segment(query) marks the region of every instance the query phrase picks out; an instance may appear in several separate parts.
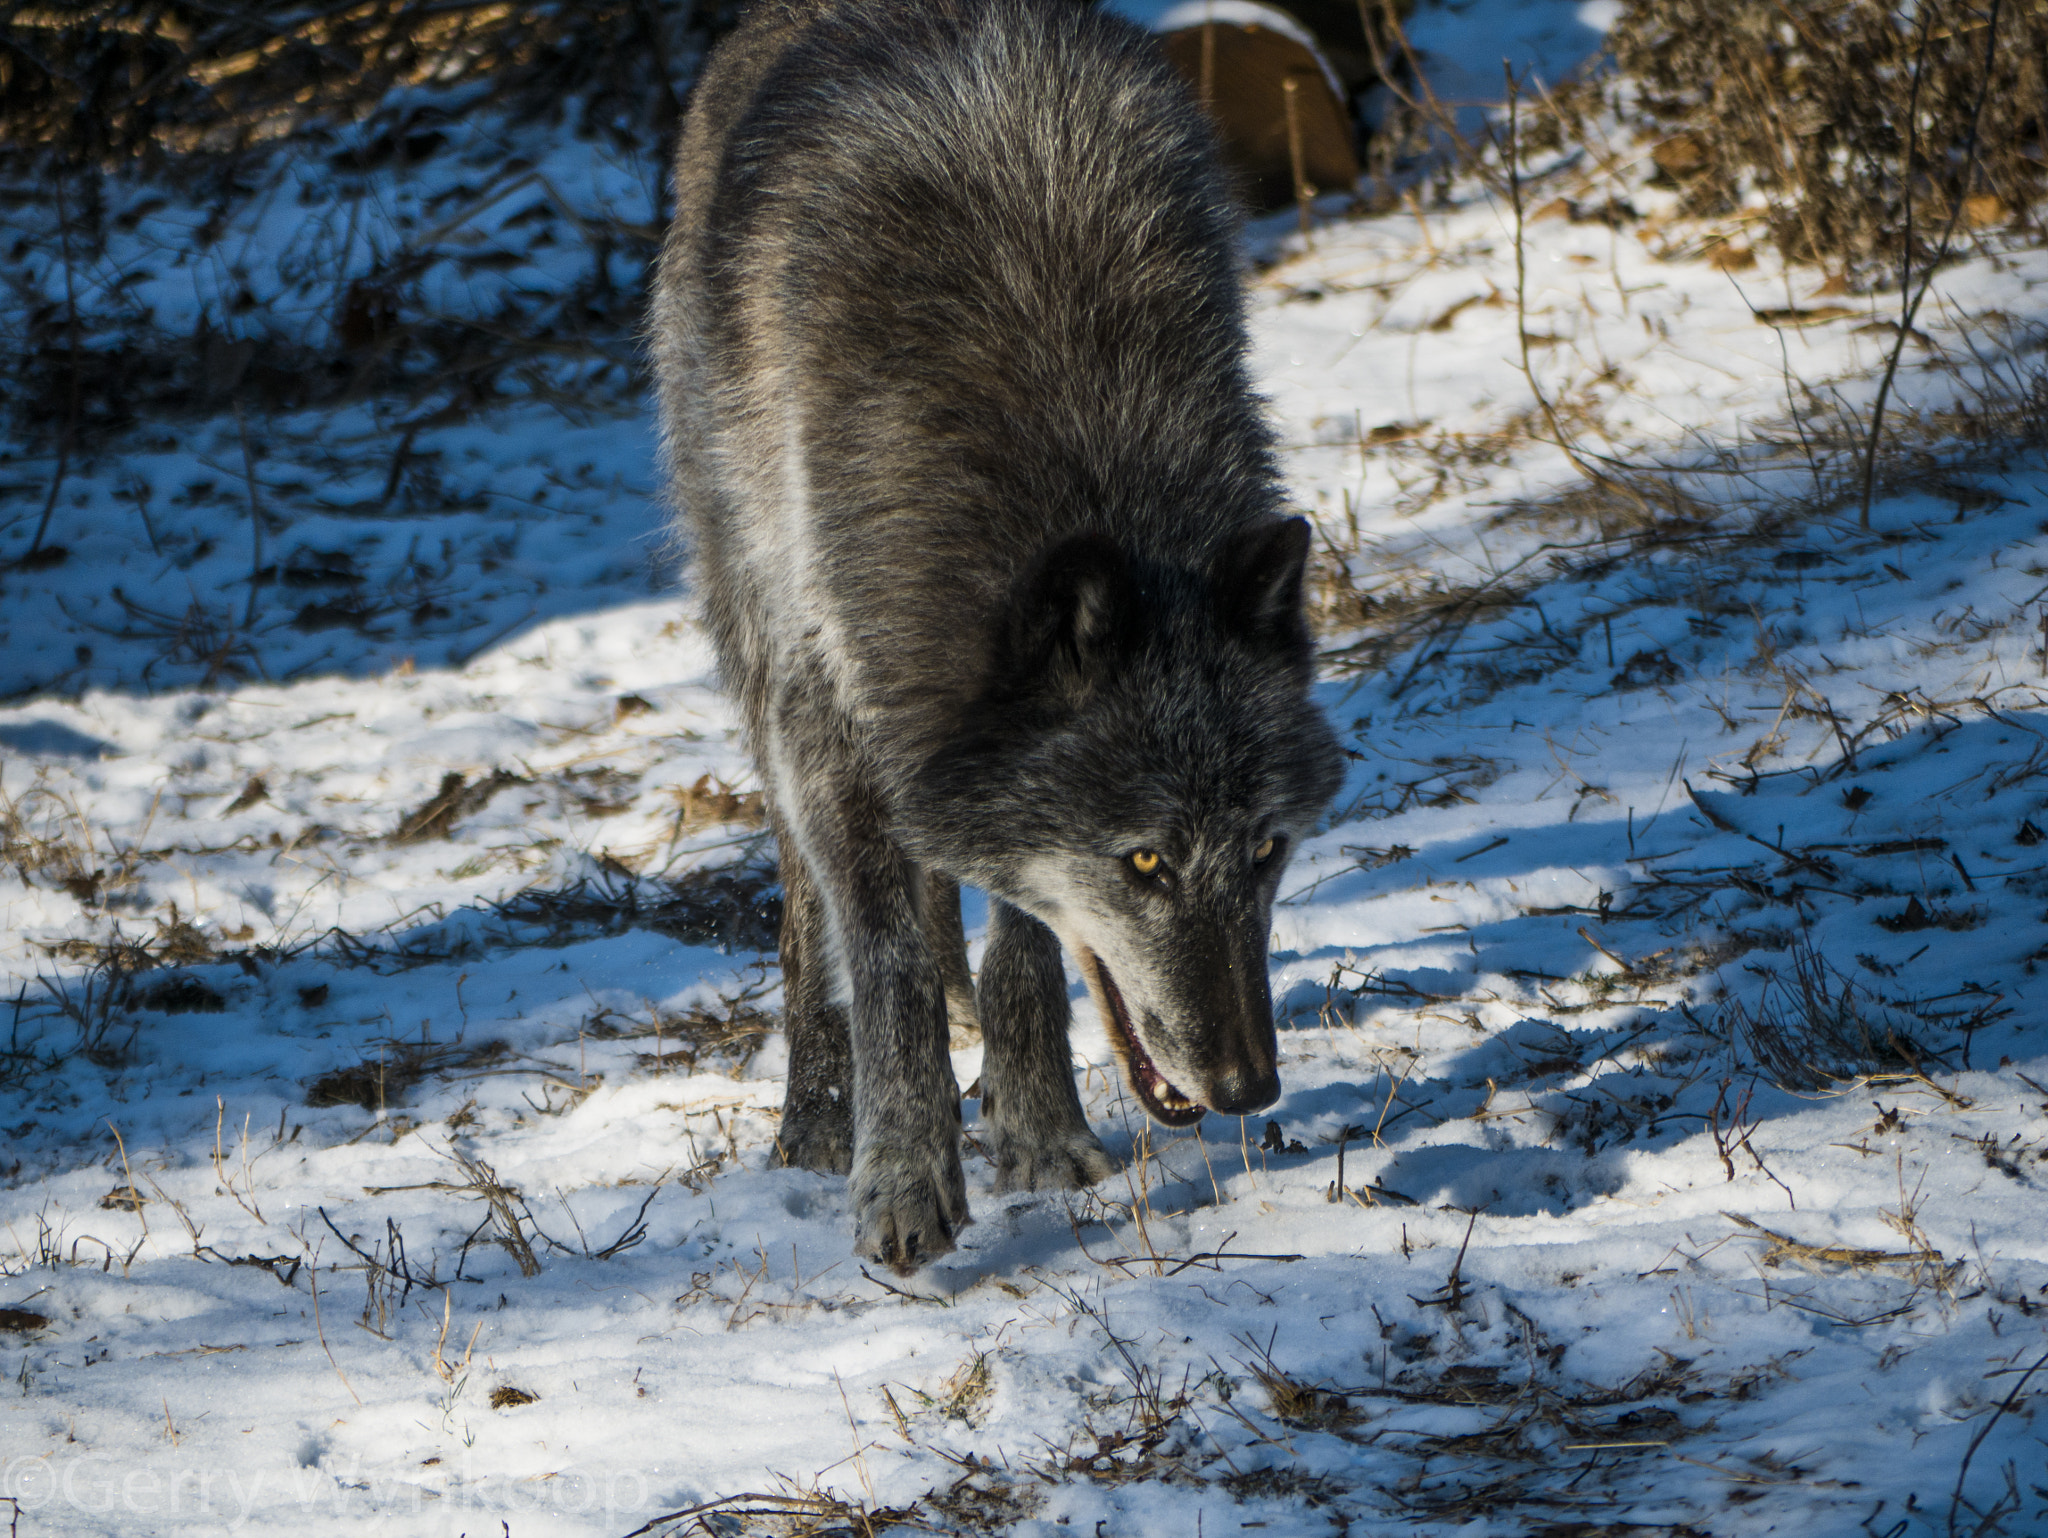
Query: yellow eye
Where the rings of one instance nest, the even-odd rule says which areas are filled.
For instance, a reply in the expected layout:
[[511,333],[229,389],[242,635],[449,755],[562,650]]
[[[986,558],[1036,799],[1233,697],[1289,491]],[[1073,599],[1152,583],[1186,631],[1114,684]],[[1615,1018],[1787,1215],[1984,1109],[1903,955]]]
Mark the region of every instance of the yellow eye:
[[1132,853],[1129,857],[1130,863],[1139,874],[1149,876],[1157,873],[1161,865],[1161,858],[1157,852],[1147,849],[1142,849]]
[[1264,840],[1255,850],[1254,855],[1255,863],[1264,863],[1274,852],[1276,841],[1270,837]]

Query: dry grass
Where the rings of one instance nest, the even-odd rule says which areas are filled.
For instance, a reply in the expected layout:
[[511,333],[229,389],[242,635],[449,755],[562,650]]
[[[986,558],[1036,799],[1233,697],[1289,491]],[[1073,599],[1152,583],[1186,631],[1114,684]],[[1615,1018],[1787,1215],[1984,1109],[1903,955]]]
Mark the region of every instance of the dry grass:
[[458,821],[485,808],[498,792],[513,785],[530,784],[528,780],[501,768],[471,783],[462,773],[452,772],[445,774],[435,794],[405,816],[390,838],[395,845],[450,839]]
[[115,910],[132,906],[131,895],[140,884],[140,869],[150,857],[140,846],[154,822],[154,812],[134,839],[124,844],[94,828],[73,795],[55,789],[41,775],[16,797],[0,788],[0,864],[11,865],[24,885],[40,885],[64,891],[88,909]]
[[[749,1492],[723,1497],[659,1516],[627,1534],[625,1538],[732,1538],[738,1534],[770,1534],[777,1538],[877,1538],[886,1530],[906,1525],[930,1531],[929,1524],[922,1520],[927,1504],[921,1501],[906,1507],[884,1507],[861,1500],[849,1500],[821,1488],[806,1489],[786,1480],[781,1491]],[[1002,1512],[1012,1509],[1010,1501],[984,1496],[979,1500],[966,1496],[953,1503],[961,1510]],[[965,1480],[953,1487],[959,1492]]]
[[773,952],[781,925],[781,894],[774,872],[757,865],[739,864],[691,872],[677,881],[663,881],[610,872],[598,879],[580,880],[565,888],[531,888],[493,907],[498,918],[544,929],[551,944],[591,934],[640,927],[669,935],[687,944],[716,946],[727,951]]
[[1659,136],[1653,155],[1662,179],[1679,189],[1688,215],[1723,218],[1762,206],[1752,237],[1768,236],[1791,260],[1824,266],[1850,286],[1895,284],[1903,260],[1922,270],[1952,219],[1966,231],[2028,219],[2043,186],[2043,99],[2048,83],[2048,6],[2040,0],[1929,0],[1911,7],[1873,0],[1629,0],[1609,40],[1628,89],[1620,104]]
[[709,827],[725,825],[759,828],[766,824],[765,798],[760,791],[740,791],[707,773],[687,787],[671,787],[669,793],[676,803],[671,839]]
[[[1422,688],[1468,706],[1596,656],[1609,665],[1616,690],[1659,688],[1674,678],[1668,654],[1615,651],[1613,630],[1634,607],[1670,605],[1694,611],[1696,632],[1713,636],[1754,617],[1722,596],[1734,579],[1796,585],[1825,557],[1806,547],[1818,524],[1835,533],[1834,560],[1890,556],[1884,548],[1917,538],[1913,531],[1876,533],[1843,543],[1844,515],[1859,504],[1872,430],[1836,398],[1814,396],[1798,419],[1759,425],[1746,446],[1639,464],[1605,461],[1600,475],[1539,499],[1511,501],[1492,517],[1492,527],[1542,539],[1480,580],[1459,583],[1387,560],[1363,540],[1338,537],[1317,552],[1311,571],[1311,618],[1328,641],[1322,664],[1338,676],[1384,673],[1397,701]],[[1870,472],[1878,496],[1926,495],[1954,505],[1959,519],[2000,503],[1996,479],[2048,443],[2048,370],[2038,336],[1996,318],[1964,343],[1971,355],[1939,359],[1957,386],[1951,400],[1938,408],[1893,409]],[[1862,745],[1895,737],[1911,717],[1942,708],[1915,697],[1887,699],[1858,726],[1836,713],[1819,690],[1765,647],[1756,666],[1787,690],[1785,719],[1827,721],[1850,768]],[[1624,564],[1654,563],[1658,581],[1621,605],[1583,605],[1574,613],[1540,601],[1544,588],[1597,581]],[[1436,788],[1425,775],[1392,774],[1368,790],[1358,812],[1404,807],[1488,781],[1447,758],[1425,768],[1449,771]],[[1417,439],[1401,452],[1442,458],[1452,450]],[[1753,749],[1752,765],[1780,746],[1767,735]],[[1984,639],[1974,632],[1957,634],[1956,646]]]
[[721,1071],[735,1078],[743,1077],[753,1056],[777,1024],[778,1016],[760,1008],[757,1002],[773,988],[765,961],[758,964],[753,982],[718,996],[716,1007],[696,1003],[683,1010],[665,1009],[648,1001],[642,1013],[601,1006],[581,1023],[578,1031],[594,1040],[631,1040],[650,1048],[635,1054],[638,1067],[655,1073]]
[[373,1043],[375,1056],[325,1072],[308,1084],[305,1103],[312,1108],[353,1104],[379,1115],[402,1103],[407,1091],[431,1074],[475,1071],[505,1058],[510,1050],[499,1040],[473,1044],[392,1039]]
[[1758,1264],[1770,1269],[1787,1264],[1818,1272],[1841,1269],[1886,1273],[1901,1276],[1917,1285],[1950,1291],[1963,1269],[1963,1262],[1947,1260],[1929,1241],[1917,1223],[1913,1206],[1903,1200],[1899,1209],[1884,1215],[1911,1245],[1908,1249],[1895,1251],[1836,1244],[1811,1244],[1768,1228],[1740,1214],[1723,1213],[1736,1227],[1766,1243]]
[[[399,89],[485,86],[510,110],[555,114],[571,101],[581,107],[581,131],[621,133],[672,126],[681,110],[671,70],[731,20],[720,6],[655,7],[623,0],[514,6],[498,0],[401,0],[395,4],[193,4],[186,0],[45,1],[11,8],[0,27],[0,140],[15,151],[42,150],[71,165],[114,164],[167,155],[226,154],[368,116]],[[431,112],[351,157],[344,169],[365,170],[384,160],[417,161],[438,148]]]
[[[972,1429],[983,1424],[993,1391],[993,1376],[989,1353],[976,1349],[932,1392],[906,1386],[906,1392],[915,1403],[913,1414],[930,1416]],[[901,1432],[908,1438],[912,1424],[887,1388],[882,1391]]]
[[1277,1367],[1268,1353],[1262,1351],[1257,1358],[1245,1365],[1267,1396],[1270,1413],[1277,1419],[1293,1427],[1305,1429],[1335,1429],[1354,1423],[1360,1418],[1345,1395],[1290,1375]]
[[1871,1075],[1888,1072],[1918,1072],[1931,1055],[1915,1038],[1924,1023],[1831,966],[1804,934],[1793,941],[1785,966],[1750,966],[1764,984],[1755,1000],[1729,999],[1716,1014],[1715,1029],[1779,1087],[1800,1092],[1835,1090]]
[[[76,971],[40,975],[19,995],[13,1017],[14,1033],[8,1051],[0,1054],[0,1070],[24,1074],[57,1064],[71,1050],[102,1067],[115,1067],[127,1061],[147,1014],[219,1013],[227,1006],[225,998],[202,978],[186,971],[139,980],[159,967],[190,967],[218,959],[211,940],[170,906],[168,917],[156,919],[154,935],[144,940],[127,936],[116,927],[107,939],[72,938],[42,947],[54,957],[79,964]],[[76,1031],[76,1041],[62,1051],[20,1041],[21,1024],[53,1017],[68,1021]]]

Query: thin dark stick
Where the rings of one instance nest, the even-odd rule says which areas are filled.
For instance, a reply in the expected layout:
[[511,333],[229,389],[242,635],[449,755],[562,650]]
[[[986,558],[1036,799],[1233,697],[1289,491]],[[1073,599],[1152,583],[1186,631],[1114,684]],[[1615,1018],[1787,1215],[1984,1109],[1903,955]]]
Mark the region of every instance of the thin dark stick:
[[60,238],[64,266],[69,376],[68,400],[65,426],[60,443],[58,462],[38,525],[28,550],[16,564],[26,568],[40,551],[66,478],[78,424],[80,402],[78,324],[65,178],[59,175],[55,193],[60,223]]
[[1554,407],[1535,377],[1531,362],[1526,305],[1526,265],[1524,208],[1519,167],[1519,84],[1508,61],[1502,61],[1509,107],[1508,138],[1506,153],[1509,192],[1515,226],[1516,318],[1521,370],[1550,429],[1552,440],[1578,472],[1597,485],[1620,490],[1612,478],[1589,464],[1566,437]]
[[647,41],[660,83],[660,95],[657,105],[664,145],[670,141],[683,114],[684,104],[674,85],[674,73],[659,10],[652,0],[635,0],[635,12]]
[[238,399],[235,410],[248,494],[252,534],[252,567],[243,623],[245,629],[252,627],[257,611],[258,592],[262,577],[263,541],[263,516],[243,409]]
[[[1975,168],[1981,112],[1989,85],[2003,0],[1994,0],[1989,15],[1983,67],[1972,108],[1966,140],[1965,161],[1942,236],[1923,273],[1918,291],[1912,294],[1903,311],[1900,328],[1884,372],[1873,411],[1866,453],[1858,528],[1869,531],[1877,460],[1887,402],[1905,345],[1912,332],[1913,322],[1952,241]],[[1901,253],[1901,294],[1906,294],[1911,267],[1913,161],[1917,152],[1917,103],[1934,7],[1930,6],[1923,13],[1922,34],[1916,55],[1908,116],[1908,143],[1904,174],[1904,229]]]
[[148,509],[153,496],[153,486],[138,474],[131,478],[129,490],[150,542],[153,553],[159,557],[163,554],[159,538]]
[[359,1407],[363,1403],[343,1371],[325,1337],[321,1317],[320,1298],[317,1281],[317,1249],[313,1254],[308,1268],[317,1336],[333,1368]]
[[747,1493],[718,1499],[664,1514],[653,1519],[628,1534],[625,1538],[642,1538],[662,1527],[690,1516],[722,1511],[742,1515],[801,1515],[830,1509],[830,1502],[824,1498],[803,1495],[785,1496],[761,1493]]
[[1455,1311],[1461,1309],[1468,1290],[1462,1279],[1462,1266],[1476,1222],[1479,1209],[1474,1209],[1468,1219],[1468,1228],[1445,1284],[1437,1297],[1426,1299],[1410,1298],[1420,1306],[1447,1306]]
[[1306,246],[1312,246],[1311,217],[1310,209],[1314,190],[1306,179],[1304,149],[1299,114],[1300,79],[1291,75],[1283,81],[1284,106],[1294,193],[1297,205],[1300,233]]
[[2043,1354],[2021,1376],[2010,1392],[1973,1436],[1962,1461],[1952,1498],[1948,1521],[1948,1531],[1952,1538],[1956,1531],[1957,1513],[1962,1501],[1964,1482],[1972,1462],[1981,1445],[2001,1418],[2014,1408],[2028,1380],[2044,1366],[2048,1366],[2048,1353]]
[[1420,121],[1441,131],[1458,154],[1492,182],[1481,159],[1458,129],[1455,111],[1446,107],[1436,95],[1403,28],[1395,0],[1378,0],[1384,18],[1386,38],[1398,47],[1401,60],[1415,89],[1413,94],[1397,81],[1382,44],[1382,33],[1368,21],[1367,0],[1358,0],[1362,29],[1380,83]]
[[[1913,203],[1914,163],[1917,157],[1917,103],[1921,87],[1935,6],[1929,3],[1922,12],[1920,35],[1917,43],[1907,113],[1908,134],[1902,171],[1903,225],[1901,240],[1899,286],[1902,302],[1909,302],[1913,237]],[[1895,342],[1874,408],[1870,438],[1867,445],[1860,518],[1860,527],[1867,530],[1874,483],[1875,460],[1881,437],[1884,410],[1894,371],[1910,331],[1910,303]]]

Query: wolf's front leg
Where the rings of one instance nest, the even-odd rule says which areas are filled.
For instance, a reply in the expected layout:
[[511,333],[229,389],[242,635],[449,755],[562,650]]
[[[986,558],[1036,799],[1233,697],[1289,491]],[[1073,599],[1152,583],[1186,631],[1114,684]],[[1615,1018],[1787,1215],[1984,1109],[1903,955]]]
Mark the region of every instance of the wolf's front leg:
[[1058,939],[1041,922],[1000,899],[991,898],[991,926],[979,984],[979,1010],[985,1042],[982,1114],[989,1127],[998,1191],[1076,1189],[1106,1178],[1118,1165],[1088,1127],[1077,1093],[1068,1038],[1070,1011]]
[[955,1232],[969,1221],[959,1144],[959,1094],[948,1051],[947,1012],[941,968],[931,943],[928,883],[890,832],[886,801],[870,778],[859,740],[822,676],[793,669],[778,697],[766,767],[786,824],[822,904],[840,994],[850,993],[853,1141],[849,1186],[857,1252],[906,1275],[953,1249]]
[[948,1053],[947,1015],[941,969],[930,945],[921,872],[885,837],[877,837],[859,859],[842,866],[832,900],[852,980],[855,1138],[850,1193],[855,1219],[855,1251],[906,1275],[953,1249],[956,1230],[970,1221],[959,1149],[959,1092]]

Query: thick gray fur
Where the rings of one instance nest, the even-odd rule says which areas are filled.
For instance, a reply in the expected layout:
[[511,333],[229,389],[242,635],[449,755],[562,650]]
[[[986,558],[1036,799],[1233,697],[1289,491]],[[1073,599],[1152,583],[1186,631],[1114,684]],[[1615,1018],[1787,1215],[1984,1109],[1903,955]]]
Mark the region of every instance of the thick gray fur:
[[[780,1143],[789,1164],[849,1172],[857,1251],[906,1272],[950,1250],[967,1212],[946,1018],[977,1008],[985,1040],[983,1113],[999,1189],[1075,1188],[1115,1167],[1083,1116],[1069,1056],[1063,941],[1097,996],[1135,1097],[1163,1121],[1263,1109],[1279,1092],[1265,960],[1271,903],[1287,854],[1335,790],[1342,756],[1307,694],[1312,660],[1299,599],[1307,526],[1285,516],[1269,435],[1247,373],[1233,206],[1200,111],[1141,31],[1069,0],[761,0],[714,56],[696,90],[676,163],[676,217],[661,258],[652,322],[666,456],[712,633],[768,792],[786,887],[783,961],[792,1059]],[[965,999],[956,880],[991,893],[991,928],[975,1005]]]

